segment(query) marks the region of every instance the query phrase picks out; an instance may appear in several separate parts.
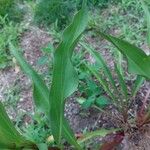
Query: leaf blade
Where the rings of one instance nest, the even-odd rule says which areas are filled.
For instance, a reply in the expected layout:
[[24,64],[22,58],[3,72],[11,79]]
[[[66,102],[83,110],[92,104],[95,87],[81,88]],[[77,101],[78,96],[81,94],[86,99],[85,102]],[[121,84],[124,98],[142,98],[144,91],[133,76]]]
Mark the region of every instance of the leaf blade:
[[133,98],[134,96],[135,98],[136,94],[143,83],[145,79],[145,78],[141,76],[137,76],[137,77],[135,81],[134,85],[132,89],[132,90],[131,94]]
[[24,58],[18,50],[10,43],[10,49],[12,53],[15,57],[17,61],[22,69],[29,77],[33,82],[34,89],[33,92],[34,100],[35,104],[37,107],[39,109],[45,112],[45,110],[49,110],[49,103],[48,99],[49,95],[49,91],[43,80],[41,78],[31,66],[26,62]]
[[93,55],[93,56],[100,65],[102,64],[103,65],[103,69],[105,74],[111,83],[113,88],[116,90],[116,86],[113,78],[111,72],[106,63],[100,54],[97,52],[90,46],[84,43],[81,43],[81,44],[89,53]]
[[26,140],[15,128],[8,116],[1,102],[0,103],[0,120],[1,118],[0,127],[0,148],[7,149],[20,148],[24,146],[24,147],[29,148],[33,146],[34,144],[31,142]]
[[[64,103],[65,98],[69,96],[77,89],[78,83],[77,73],[75,71],[72,64],[71,59],[72,53],[75,46],[83,31],[84,31],[87,24],[87,12],[86,7],[83,7],[76,15],[71,25],[64,31],[61,43],[60,44],[57,48],[54,54],[54,63],[53,76],[51,88],[50,93],[50,98],[49,98],[51,109],[50,107],[50,111],[51,125],[54,138],[59,145],[61,143],[63,124],[64,116]],[[59,74],[58,72],[59,69]]]
[[123,77],[121,73],[116,64],[115,65],[115,69],[118,76],[119,83],[123,93],[126,100],[127,102],[128,100],[128,93],[127,86]]

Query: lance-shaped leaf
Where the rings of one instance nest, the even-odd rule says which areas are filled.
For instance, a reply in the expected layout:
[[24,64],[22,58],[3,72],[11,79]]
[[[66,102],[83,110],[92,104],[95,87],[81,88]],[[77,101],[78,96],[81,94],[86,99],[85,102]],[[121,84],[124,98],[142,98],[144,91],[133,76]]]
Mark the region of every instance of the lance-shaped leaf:
[[[131,72],[136,74],[139,75],[145,76],[146,78],[150,79],[150,56],[149,56],[144,53],[144,51],[137,47],[125,41],[120,39],[107,34],[105,34],[101,32],[98,33],[104,38],[110,42],[116,47],[117,47],[117,49],[127,57],[128,62],[130,62],[129,65],[130,65],[129,68]],[[134,69],[133,67],[134,65]]]
[[45,83],[44,82],[34,69],[27,63],[23,57],[18,51],[11,43],[10,46],[11,51],[15,57],[20,66],[25,73],[32,79],[34,88],[33,91],[33,95],[35,104],[37,107],[39,109],[45,113],[48,113],[49,107],[49,101],[48,99],[49,95],[49,91]]
[[124,94],[126,101],[128,100],[128,93],[127,86],[123,77],[123,76],[118,68],[117,64],[115,64],[115,70],[118,76],[119,83],[123,94]]
[[17,131],[12,123],[9,118],[1,102],[0,103],[0,149],[14,149],[25,148],[23,147],[28,148],[33,148],[35,145],[31,142],[27,141],[24,137],[22,137],[18,131]]
[[145,78],[141,76],[137,76],[134,84],[132,89],[132,93],[131,94],[133,98],[134,96],[135,98],[136,94],[140,88],[141,86],[144,82]]
[[54,55],[54,65],[53,76],[50,94],[50,115],[52,132],[55,140],[59,144],[61,143],[62,133],[62,128],[64,120],[64,110],[65,98],[72,94],[77,88],[78,84],[78,80],[77,75],[71,61],[71,57],[75,46],[83,31],[84,31],[87,24],[87,11],[85,6],[83,6],[83,7],[75,16],[73,20],[73,21],[69,27],[67,27],[63,34],[62,40],[55,52]]
[[96,51],[89,45],[84,44],[86,43],[81,43],[82,46],[91,54],[92,54],[92,55],[100,65],[102,65],[105,75],[109,80],[114,90],[116,90],[116,92],[118,92],[116,87],[115,82],[113,78],[112,74],[106,63],[102,57],[101,54],[100,54]]

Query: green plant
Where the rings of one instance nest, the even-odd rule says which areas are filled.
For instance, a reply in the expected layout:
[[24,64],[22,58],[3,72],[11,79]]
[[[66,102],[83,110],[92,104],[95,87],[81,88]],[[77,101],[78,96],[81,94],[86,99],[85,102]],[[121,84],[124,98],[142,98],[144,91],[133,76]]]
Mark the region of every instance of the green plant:
[[[131,42],[132,43],[140,47],[144,42],[146,30],[145,26],[144,17],[144,12],[141,6],[141,5],[140,1],[132,0],[122,0],[115,4],[116,3],[113,3],[106,8],[101,12],[101,10],[97,9],[96,9],[95,13],[91,13],[90,23],[89,21],[89,23],[91,27],[96,24],[96,26],[98,26],[101,31],[107,32],[113,34],[111,35],[116,35],[121,38]],[[115,47],[114,49],[113,47],[108,45],[107,47],[113,51],[115,51]],[[104,15],[105,17],[106,19],[105,20],[103,16]],[[99,14],[104,14],[103,15],[99,15]],[[95,37],[97,35],[96,33]]]
[[[104,96],[104,92],[103,88],[98,85],[92,79],[92,74],[89,74],[86,68],[83,64],[86,61],[85,56],[86,51],[83,51],[82,49],[80,50],[79,50],[73,54],[72,60],[77,72],[78,72],[79,83],[78,90],[80,92],[80,96],[77,100],[81,105],[82,107],[86,109],[90,107],[103,107],[107,106],[108,102],[108,99]],[[93,64],[93,68],[97,69],[100,66],[97,64]]]
[[62,29],[70,22],[73,11],[74,13],[75,7],[75,2],[71,0],[72,1],[64,0],[50,0],[52,1],[46,0],[40,0],[37,4],[36,8],[35,9],[35,17],[34,15],[35,22],[37,22],[39,24],[46,25],[48,26],[53,23],[56,23],[56,26],[59,28],[57,29]]
[[0,14],[1,16],[5,16],[7,13],[9,9],[14,3],[14,1],[10,0],[0,0]]
[[1,32],[0,37],[0,69],[2,69],[10,65],[10,64],[12,57],[10,54],[9,47],[8,49],[8,44],[10,41],[15,44],[17,44],[19,39],[19,37],[22,31],[22,26],[18,24],[14,24],[13,22],[9,22],[7,17],[0,17],[0,34]]
[[[117,3],[118,2],[122,2],[119,0],[88,0],[87,3],[88,7],[93,10],[93,9],[97,8],[95,9],[99,8],[102,9],[107,8],[109,4]],[[81,6],[80,5],[82,1],[83,0],[76,0],[77,2],[76,6],[77,4],[77,8]]]
[[[137,115],[131,118],[128,111],[133,108],[131,108],[133,101],[137,92],[144,80],[144,77],[149,80],[150,78],[150,56],[145,53],[140,49],[133,45],[127,42],[115,37],[101,32],[97,29],[96,28],[96,32],[100,34],[102,37],[110,42],[126,57],[128,64],[128,69],[130,73],[138,75],[136,80],[131,91],[131,93],[128,89],[128,87],[126,83],[124,74],[123,67],[119,65],[121,69],[117,66],[116,61],[114,61],[114,71],[116,72],[118,81],[120,86],[116,86],[115,80],[113,78],[112,72],[108,67],[106,63],[100,54],[93,49],[90,45],[83,43],[80,44],[91,54],[92,54],[95,59],[99,64],[101,66],[99,70],[96,70],[93,66],[88,63],[84,63],[88,70],[92,73],[108,95],[112,102],[106,104],[112,104],[116,107],[118,111],[122,116],[120,119],[121,124],[120,125],[120,129],[121,127],[122,131],[117,137],[118,139],[119,137],[119,142],[116,142],[116,136],[115,138],[114,136],[114,141],[109,142],[102,145],[101,149],[104,150],[109,147],[110,148],[114,147],[120,143],[122,141],[127,129],[127,131],[131,129],[132,128],[132,124],[139,130],[146,124],[150,123],[149,108],[147,110],[144,108],[147,102],[147,100],[150,94],[150,90],[147,91],[147,95],[146,95],[141,108],[136,112]],[[127,126],[121,126],[122,123],[127,124]],[[98,73],[101,72],[101,74]],[[106,110],[101,110],[104,111]]]
[[[33,141],[35,142],[33,143],[47,143],[48,146],[52,146],[54,143],[53,137],[49,135],[51,135],[51,129],[49,128],[48,121],[46,117],[47,116],[41,115],[41,113],[36,110],[35,114],[34,115],[30,114],[28,115],[32,118],[32,122],[31,123],[26,126],[28,127],[22,127],[22,129],[24,133],[24,135],[28,140]],[[52,137],[50,141],[49,137]]]
[[[35,12],[34,18],[35,22],[41,25],[45,25],[48,26],[53,23],[55,23],[55,25],[57,28],[58,29],[62,29],[71,21],[71,17],[72,15],[76,10],[76,8],[81,8],[82,0],[50,0],[52,1],[46,0],[39,0],[36,5],[34,14]],[[101,8],[106,7],[110,1],[106,0],[90,0],[87,2],[89,7],[92,8],[96,6],[100,7]],[[114,1],[113,0],[110,2],[114,3]],[[116,1],[118,0],[114,0]]]
[[146,17],[147,25],[147,41],[149,48],[150,46],[150,14],[149,9],[143,0],[141,0],[141,3]]
[[22,21],[24,13],[24,11],[21,7],[20,9],[19,2],[20,1],[14,0],[0,0],[0,17],[5,17],[7,14],[7,16],[9,19],[10,20],[18,23]]
[[6,113],[2,104],[0,102],[0,110],[1,114],[0,112],[1,121],[2,121],[0,125],[1,137],[0,144],[0,148],[3,149],[19,149],[24,148],[24,145],[26,145],[26,148],[33,148],[33,143],[28,141],[23,137],[20,134],[14,127]]

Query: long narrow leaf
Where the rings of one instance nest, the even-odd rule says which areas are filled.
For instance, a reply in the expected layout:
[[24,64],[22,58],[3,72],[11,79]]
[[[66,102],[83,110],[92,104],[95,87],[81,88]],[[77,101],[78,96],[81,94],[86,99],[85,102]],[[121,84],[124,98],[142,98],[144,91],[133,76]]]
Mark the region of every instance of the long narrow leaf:
[[119,82],[121,88],[123,93],[124,93],[124,96],[127,102],[128,99],[128,93],[127,86],[125,82],[121,73],[116,64],[115,65],[115,69],[118,76]]
[[149,80],[150,78],[150,56],[148,56],[139,48],[138,48],[135,46],[125,41],[118,38],[114,37],[110,35],[105,34],[101,32],[98,33],[104,38],[110,42],[115,46],[117,47],[120,52],[124,54],[127,58],[128,62],[130,61],[131,63],[129,64],[134,65],[135,68],[134,71],[132,66],[129,67],[132,68],[133,73],[147,77]]
[[124,75],[124,73],[122,65],[123,56],[121,52],[117,51],[118,53],[118,58],[117,57],[116,60],[118,59],[117,63],[118,68],[122,76]]
[[89,65],[85,63],[84,64],[89,71],[93,74],[102,86],[104,88],[105,92],[109,94],[109,95],[115,103],[116,100],[115,95],[112,93],[106,81],[107,80],[104,80],[100,74],[92,67]]
[[116,87],[115,82],[112,76],[111,72],[106,63],[103,59],[101,55],[97,52],[90,46],[83,43],[80,44],[88,51],[88,52],[92,54],[98,63],[103,65],[103,69],[106,76],[109,80],[114,90],[115,92],[117,88]]
[[131,97],[135,97],[136,95],[136,94],[143,83],[145,79],[145,78],[141,76],[137,76],[137,77],[134,84],[131,95],[133,96]]
[[64,112],[65,98],[72,94],[77,88],[78,84],[78,81],[77,74],[72,64],[71,59],[72,53],[75,46],[77,42],[83,31],[84,31],[87,24],[87,12],[86,7],[83,7],[76,15],[73,20],[72,24],[67,28],[66,29],[63,34],[62,41],[59,45],[54,54],[54,66],[52,83],[50,92],[50,96],[49,100],[50,104],[50,115],[52,132],[55,140],[57,144],[61,144],[62,135],[64,119]]
[[1,102],[0,103],[0,149],[15,149],[23,147],[28,148],[33,148],[31,147],[35,145],[33,143],[28,141],[17,131],[12,123],[9,118]]
[[48,99],[49,95],[49,91],[43,80],[41,78],[31,66],[27,63],[23,57],[14,46],[10,43],[10,48],[12,53],[15,57],[17,61],[21,67],[24,72],[32,79],[34,87],[33,95],[34,97],[34,101],[38,109],[42,110],[44,113],[48,113],[49,112],[45,112],[49,110],[49,101]]

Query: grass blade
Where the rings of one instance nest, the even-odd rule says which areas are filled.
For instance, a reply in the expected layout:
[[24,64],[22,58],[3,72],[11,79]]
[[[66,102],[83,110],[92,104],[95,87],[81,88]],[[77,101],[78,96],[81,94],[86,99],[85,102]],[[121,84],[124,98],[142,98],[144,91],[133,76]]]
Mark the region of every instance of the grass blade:
[[78,84],[78,81],[77,74],[72,64],[71,59],[72,54],[75,46],[83,31],[84,31],[88,21],[87,18],[87,12],[86,7],[83,7],[76,15],[73,20],[72,24],[64,31],[61,43],[59,45],[54,54],[54,63],[53,76],[51,88],[50,92],[50,96],[49,100],[50,104],[50,114],[52,133],[54,137],[54,138],[59,146],[61,143],[62,133],[63,127],[65,98],[72,94],[77,88]]
[[122,76],[124,76],[124,73],[122,65],[123,56],[121,52],[115,49],[114,53],[116,64],[117,62],[117,67],[119,70]]
[[73,132],[70,127],[67,120],[65,118],[63,121],[63,136],[71,145],[72,143],[72,147],[74,144],[74,146],[77,150],[81,150],[81,148],[79,144],[77,142],[73,133]]
[[131,95],[133,96],[131,97],[135,97],[138,91],[143,83],[145,79],[145,78],[141,76],[137,76],[137,77],[134,84]]
[[101,55],[97,52],[90,46],[86,44],[82,43],[81,44],[89,53],[93,55],[93,56],[99,64],[103,66],[103,69],[106,76],[109,80],[110,81],[112,86],[114,89],[115,90],[116,90],[116,86],[113,78],[111,72],[106,63],[103,59]]
[[118,76],[118,78],[122,91],[124,94],[126,101],[128,101],[128,92],[126,84],[121,73],[116,64],[115,65],[115,69]]
[[106,79],[105,81],[102,77],[94,68],[89,65],[85,63],[84,64],[86,67],[96,78],[103,87],[106,93],[108,93],[110,97],[111,97],[114,102],[116,101],[115,94],[114,96],[110,89],[106,81]]

